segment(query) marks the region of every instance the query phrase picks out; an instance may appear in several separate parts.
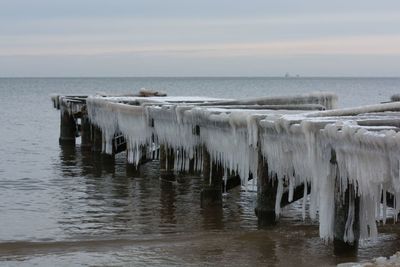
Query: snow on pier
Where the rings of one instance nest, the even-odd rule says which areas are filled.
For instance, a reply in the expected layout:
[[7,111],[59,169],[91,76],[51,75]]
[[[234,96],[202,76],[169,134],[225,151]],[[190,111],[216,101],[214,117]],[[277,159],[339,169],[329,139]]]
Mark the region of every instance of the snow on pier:
[[[347,243],[353,243],[365,238],[377,237],[377,220],[386,221],[386,209],[389,196],[397,218],[400,207],[396,201],[400,196],[400,101],[350,109],[335,109],[337,97],[330,93],[316,93],[306,95],[257,98],[238,100],[197,97],[90,96],[86,98],[53,97],[54,102],[67,108],[70,114],[81,108],[83,98],[89,121],[101,130],[103,153],[113,154],[113,141],[116,135],[123,135],[127,143],[128,161],[138,165],[145,147],[152,149],[161,145],[175,152],[174,171],[189,171],[190,161],[194,162],[195,170],[213,172],[204,166],[205,150],[211,161],[223,167],[225,184],[231,172],[239,176],[243,185],[247,185],[251,176],[261,188],[262,174],[266,172],[274,187],[274,213],[278,218],[283,195],[291,203],[294,199],[294,191],[303,185],[303,216],[305,216],[306,196],[310,195],[309,217],[320,220],[320,237],[327,241],[337,239]],[[339,216],[344,217],[344,221],[337,227]],[[338,211],[338,204],[346,211]]]

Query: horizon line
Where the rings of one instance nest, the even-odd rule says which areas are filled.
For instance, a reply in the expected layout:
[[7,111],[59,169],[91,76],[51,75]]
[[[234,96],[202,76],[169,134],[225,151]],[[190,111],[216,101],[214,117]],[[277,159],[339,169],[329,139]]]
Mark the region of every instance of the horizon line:
[[326,75],[304,76],[295,74],[297,75],[291,76],[293,75],[287,76],[283,75],[279,76],[271,75],[273,76],[265,75],[211,75],[198,75],[200,76],[192,75],[180,75],[182,76],[174,75],[152,75],[128,76],[124,75],[108,76],[55,76],[0,76],[0,79],[75,79],[82,78],[80,79],[89,78],[272,78],[291,79],[314,78],[400,78],[400,76],[387,76],[383,75],[379,76],[353,75],[345,76],[347,75]]

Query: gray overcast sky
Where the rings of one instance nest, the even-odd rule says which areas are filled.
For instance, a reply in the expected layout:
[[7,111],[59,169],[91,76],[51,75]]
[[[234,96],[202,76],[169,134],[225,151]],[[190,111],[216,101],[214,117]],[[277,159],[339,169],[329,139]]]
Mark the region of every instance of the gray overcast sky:
[[304,76],[400,76],[400,1],[378,1],[374,0],[354,1],[326,1],[316,0],[294,1],[285,0],[281,1],[183,0],[116,0],[112,1],[98,0],[12,0],[8,1],[0,0],[0,76],[167,76],[282,76],[287,72]]

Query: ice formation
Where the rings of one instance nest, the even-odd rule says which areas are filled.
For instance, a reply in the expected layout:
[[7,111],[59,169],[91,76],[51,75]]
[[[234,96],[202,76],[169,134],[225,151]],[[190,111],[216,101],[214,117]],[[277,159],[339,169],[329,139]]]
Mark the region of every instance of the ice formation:
[[[268,97],[260,97],[238,100],[233,100],[219,101],[212,104],[213,105],[287,105],[287,104],[291,105],[314,104],[318,104],[323,106],[327,109],[331,109],[336,107],[337,103],[337,97],[334,93],[322,92],[315,92],[310,94],[292,95],[288,96]],[[203,105],[209,105],[208,103]]]
[[354,262],[344,263],[338,264],[337,267],[387,267],[400,266],[400,252],[396,252],[394,255],[387,257],[378,257],[373,259],[369,262],[355,263]]
[[[175,151],[175,170],[188,170],[189,159],[195,159],[197,169],[201,169],[202,146],[206,148],[210,154],[212,161],[221,163],[225,170],[235,171],[242,178],[242,184],[246,186],[250,173],[255,179],[258,171],[258,152],[266,160],[271,177],[276,175],[278,179],[278,187],[276,206],[276,214],[280,214],[280,203],[284,189],[289,191],[289,201],[293,201],[293,191],[295,187],[305,183],[311,185],[311,193],[304,185],[304,196],[310,193],[309,216],[313,219],[319,218],[320,226],[320,236],[326,240],[333,240],[334,222],[335,189],[338,182],[342,197],[350,183],[354,194],[360,198],[360,207],[359,211],[361,238],[375,237],[377,234],[376,223],[378,219],[386,220],[386,211],[381,219],[380,205],[382,196],[386,201],[386,192],[390,192],[397,200],[400,193],[400,132],[398,134],[400,103],[393,103],[353,109],[322,111],[240,109],[220,107],[224,105],[257,103],[253,100],[233,101],[222,101],[218,99],[185,97],[178,98],[102,97],[97,96],[86,99],[89,119],[102,130],[104,141],[103,152],[112,154],[112,140],[116,134],[122,133],[127,140],[128,161],[138,164],[142,146],[163,144]],[[262,99],[262,105],[269,105],[275,101],[278,105],[295,104],[322,104],[329,108],[335,106],[336,96],[319,93],[309,96],[296,97],[292,104],[289,98]],[[346,225],[344,240],[350,242],[354,240],[352,228],[355,216],[354,203],[350,200],[349,216]],[[303,216],[305,216],[305,201],[303,201]],[[396,212],[400,208],[395,202]],[[386,209],[385,200],[382,206]],[[335,154],[335,162],[331,159]]]
[[79,112],[81,112],[82,109],[85,105],[85,101],[81,100],[73,100],[68,97],[64,96],[59,96],[53,100],[56,106],[57,104],[60,109],[62,115],[65,111],[66,112],[70,115],[73,115]]
[[139,106],[129,105],[119,103],[116,101],[110,101],[100,97],[89,97],[86,102],[87,106],[88,116],[93,124],[97,126],[102,130],[103,138],[103,152],[110,154],[113,153],[113,137],[121,133],[127,141],[128,162],[138,164],[142,151],[140,147],[146,144],[150,144],[153,130],[149,126],[149,122],[145,113],[145,109]]

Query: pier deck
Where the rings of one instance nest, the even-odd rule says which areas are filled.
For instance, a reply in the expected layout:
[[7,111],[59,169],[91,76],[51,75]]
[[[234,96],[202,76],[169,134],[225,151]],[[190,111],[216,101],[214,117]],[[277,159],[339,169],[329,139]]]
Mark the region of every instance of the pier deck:
[[137,96],[53,96],[54,107],[61,109],[60,143],[75,144],[75,136],[82,135],[82,146],[111,155],[127,148],[127,162],[137,166],[149,155],[160,160],[161,177],[172,181],[176,172],[199,172],[204,178],[204,187],[201,195],[203,207],[222,204],[222,192],[227,186],[232,187],[232,181],[239,181],[245,187],[251,178],[257,186],[257,203],[256,212],[260,225],[273,224],[279,219],[281,207],[303,197],[303,218],[306,214],[306,206],[309,202],[308,214],[312,219],[319,220],[321,238],[334,242],[336,252],[344,248],[357,249],[358,240],[377,236],[377,221],[386,221],[386,208],[389,202],[395,210],[395,222],[399,211],[396,201],[400,195],[400,101],[355,108],[335,109],[336,95],[327,93],[317,93],[305,95],[280,97],[267,97],[239,100],[196,97]]

